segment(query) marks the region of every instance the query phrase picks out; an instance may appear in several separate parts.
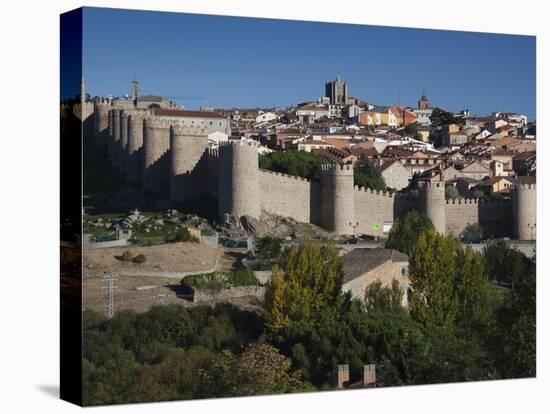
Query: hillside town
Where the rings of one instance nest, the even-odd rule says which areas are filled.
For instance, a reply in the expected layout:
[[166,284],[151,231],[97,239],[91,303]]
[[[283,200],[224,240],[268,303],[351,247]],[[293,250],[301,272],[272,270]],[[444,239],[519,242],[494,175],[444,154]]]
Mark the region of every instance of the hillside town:
[[508,197],[512,187],[517,184],[536,183],[536,121],[528,119],[526,115],[512,112],[494,112],[490,114],[472,114],[467,108],[455,114],[440,108],[423,93],[416,106],[380,105],[350,95],[347,83],[338,76],[325,84],[324,96],[286,108],[203,108],[199,111],[177,111],[178,105],[171,100],[151,95],[139,96],[139,81],[133,81],[132,94],[128,99],[136,102],[136,108],[151,108],[160,115],[171,116],[175,119],[189,118],[189,123],[208,127],[208,147],[217,148],[221,142],[229,140],[253,140],[260,143],[259,153],[292,150],[305,151],[324,157],[328,162],[354,165],[363,155],[373,161],[380,169],[387,188],[398,191],[408,188],[415,188],[419,181],[437,182],[443,179],[447,186],[451,186],[456,190],[449,193],[455,197],[478,198],[483,196],[496,197]]

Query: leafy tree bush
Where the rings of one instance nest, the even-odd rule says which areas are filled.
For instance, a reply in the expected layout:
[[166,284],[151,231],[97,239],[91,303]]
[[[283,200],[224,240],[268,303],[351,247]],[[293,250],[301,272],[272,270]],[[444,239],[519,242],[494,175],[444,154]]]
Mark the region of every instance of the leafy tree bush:
[[281,253],[282,241],[278,238],[267,236],[258,239],[256,247],[256,257],[260,260],[278,260]]
[[280,265],[274,268],[273,274],[267,286],[264,304],[266,326],[275,332],[288,324],[304,322],[330,316],[337,312],[341,295],[340,291],[343,279],[342,264],[337,251],[332,245],[321,246],[319,242],[306,241],[303,245],[291,249],[282,257]]
[[445,188],[445,196],[446,200],[454,200],[458,198],[460,196],[456,187],[452,185],[447,185]]
[[354,184],[358,186],[381,191],[386,190],[386,185],[382,176],[380,167],[376,161],[368,158],[366,154],[363,154],[355,164],[354,173]]
[[381,281],[377,280],[368,286],[365,291],[365,311],[372,313],[390,313],[394,312],[398,313],[404,311],[403,305],[404,291],[400,286],[397,280],[394,279],[390,287],[383,287]]
[[176,233],[174,240],[176,242],[183,242],[198,243],[199,239],[190,233],[190,231],[186,228],[180,228]]
[[214,359],[210,367],[199,372],[199,380],[203,385],[203,389],[212,397],[248,396],[266,394],[274,394],[304,391],[309,391],[314,388],[302,380],[299,371],[291,371],[291,360],[280,354],[278,350],[269,344],[252,344],[239,357],[228,351],[224,351]]
[[425,230],[433,228],[431,221],[427,216],[415,210],[412,210],[404,215],[403,217],[395,221],[388,235],[388,238],[385,244],[385,247],[397,250],[405,254],[410,255],[415,248],[419,235]]
[[419,132],[419,126],[417,123],[413,123],[405,126],[403,130],[403,135],[406,136],[410,137],[417,140],[421,140],[421,136]]
[[526,274],[531,274],[535,273],[535,266],[534,261],[528,258],[522,253],[509,247],[505,240],[501,239],[494,239],[488,241],[485,245],[483,251],[484,258],[487,264],[488,272],[492,279],[498,282],[508,285],[514,285],[522,281]]
[[485,310],[486,298],[488,294],[488,278],[482,256],[476,253],[470,248],[463,249],[459,242],[451,236],[443,236],[431,228],[421,233],[419,237],[415,248],[410,257],[409,275],[411,283],[409,294],[411,317],[424,324],[432,324],[440,327],[450,332],[459,324],[466,324],[470,321],[484,318],[479,313]]
[[483,228],[477,223],[467,224],[460,237],[463,242],[472,243],[476,243],[480,242],[483,238]]
[[[223,350],[239,355],[250,343],[257,342],[263,330],[263,326],[257,314],[228,305],[219,305],[213,308],[199,307],[189,309],[174,305],[155,306],[146,313],[118,312],[113,319],[106,320],[89,309],[83,313],[84,328],[83,373],[84,389],[83,396],[85,405],[93,405],[213,397],[197,378],[202,370],[209,370],[216,358]],[[220,395],[230,395],[228,389],[222,389]],[[276,371],[279,366],[272,366]]]
[[456,119],[452,113],[436,107],[434,108],[430,117],[432,127],[434,127],[451,124],[455,123]]
[[321,166],[328,162],[325,158],[319,155],[304,151],[290,150],[285,151],[276,151],[259,156],[259,167],[263,169],[274,171],[305,178],[318,180],[320,177]]
[[139,254],[133,258],[132,261],[135,263],[141,264],[146,262],[147,260],[146,256],[143,254]]
[[199,289],[211,290],[218,291],[232,287],[258,285],[259,281],[255,275],[254,272],[248,269],[241,269],[239,270],[225,273],[221,272],[205,273],[187,276],[182,279],[181,284],[189,286]]
[[473,198],[477,199],[484,198],[484,196],[485,196],[483,192],[479,190],[476,190],[473,194]]

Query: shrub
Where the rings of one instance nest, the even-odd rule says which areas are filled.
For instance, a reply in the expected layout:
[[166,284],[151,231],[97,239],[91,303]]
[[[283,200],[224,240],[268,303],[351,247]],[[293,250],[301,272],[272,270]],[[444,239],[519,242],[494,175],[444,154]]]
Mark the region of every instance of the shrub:
[[232,272],[224,273],[220,272],[206,273],[191,275],[182,279],[181,284],[192,287],[197,289],[201,289],[218,291],[232,287],[258,285],[259,281],[253,272],[248,269],[243,269]]
[[451,185],[449,185],[445,187],[445,196],[446,200],[453,200],[458,198],[459,196],[459,194],[457,188]]
[[174,241],[179,242],[186,242],[197,243],[199,242],[198,238],[191,234],[189,230],[186,228],[182,228],[177,231]]
[[303,151],[291,150],[283,152],[277,151],[259,156],[259,166],[260,168],[310,179],[319,179],[320,176],[321,166],[327,162],[325,158],[319,155]]
[[461,240],[468,243],[476,243],[482,240],[483,236],[483,229],[480,225],[476,223],[472,223],[467,225],[461,235]]
[[256,255],[258,259],[263,260],[277,260],[281,253],[282,242],[280,239],[268,236],[266,236],[259,239],[257,243],[256,251]]
[[147,260],[146,256],[144,254],[140,254],[136,256],[135,256],[132,261],[135,263],[142,264],[140,263],[145,263]]
[[126,250],[128,251],[124,251],[121,257],[121,260],[125,262],[130,262],[133,260],[134,256],[134,254],[130,251]]

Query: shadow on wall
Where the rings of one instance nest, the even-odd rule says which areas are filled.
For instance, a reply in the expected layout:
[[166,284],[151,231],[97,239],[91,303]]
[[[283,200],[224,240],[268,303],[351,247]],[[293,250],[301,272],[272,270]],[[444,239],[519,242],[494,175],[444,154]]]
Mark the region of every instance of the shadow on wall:
[[166,151],[153,163],[145,169],[143,177],[143,185],[145,190],[155,193],[160,193],[164,195],[168,195],[169,189],[170,161],[170,152]]

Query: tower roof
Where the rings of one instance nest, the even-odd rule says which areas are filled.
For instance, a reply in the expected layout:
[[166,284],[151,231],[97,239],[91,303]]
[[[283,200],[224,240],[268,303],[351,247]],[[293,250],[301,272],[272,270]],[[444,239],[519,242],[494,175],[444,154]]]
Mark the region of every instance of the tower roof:
[[428,101],[428,99],[425,94],[425,90],[423,89],[422,95],[420,99],[420,101]]

